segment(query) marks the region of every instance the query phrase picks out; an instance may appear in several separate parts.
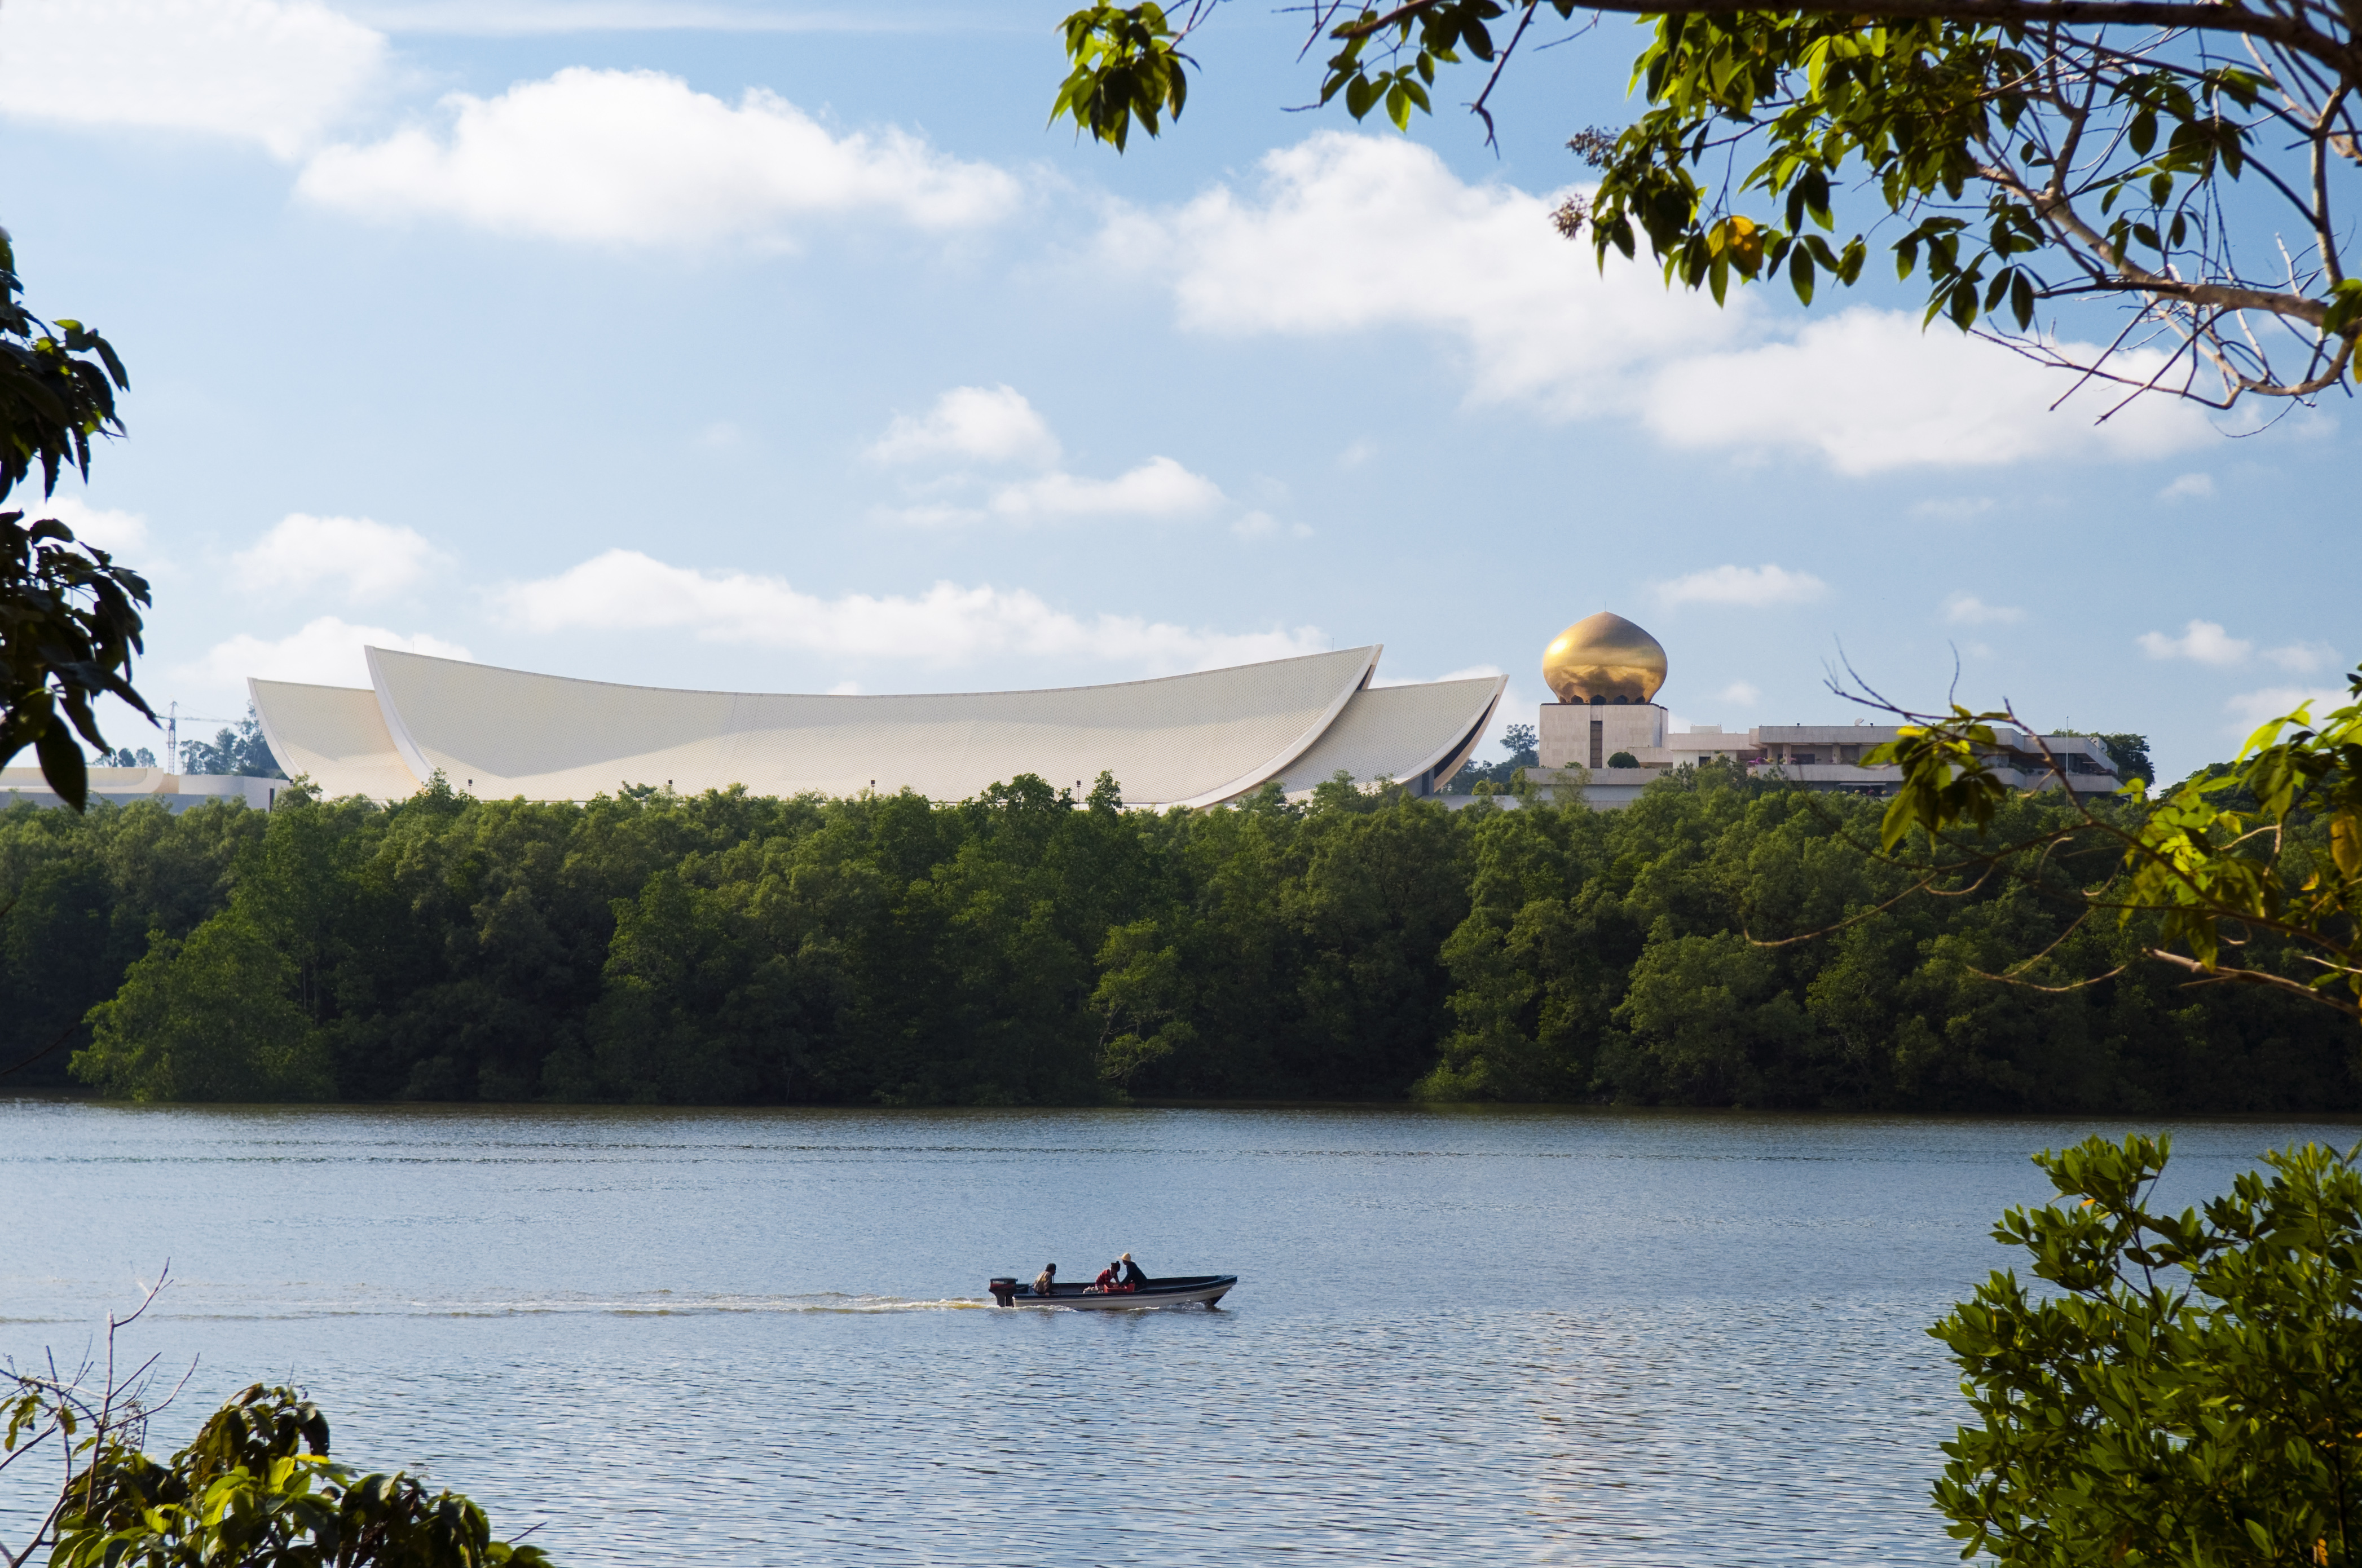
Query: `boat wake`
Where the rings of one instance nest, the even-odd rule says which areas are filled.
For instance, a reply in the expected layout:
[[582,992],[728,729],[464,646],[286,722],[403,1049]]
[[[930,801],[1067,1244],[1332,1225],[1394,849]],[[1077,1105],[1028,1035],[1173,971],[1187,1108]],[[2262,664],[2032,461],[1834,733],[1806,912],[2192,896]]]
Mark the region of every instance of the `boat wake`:
[[990,1309],[990,1299],[921,1299],[830,1292],[782,1296],[681,1295],[660,1291],[624,1297],[560,1295],[475,1300],[366,1299],[289,1301],[262,1310],[233,1303],[202,1303],[182,1297],[173,1316],[224,1321],[275,1321],[354,1317],[408,1317],[460,1319],[550,1316],[670,1317],[836,1314],[867,1315]]

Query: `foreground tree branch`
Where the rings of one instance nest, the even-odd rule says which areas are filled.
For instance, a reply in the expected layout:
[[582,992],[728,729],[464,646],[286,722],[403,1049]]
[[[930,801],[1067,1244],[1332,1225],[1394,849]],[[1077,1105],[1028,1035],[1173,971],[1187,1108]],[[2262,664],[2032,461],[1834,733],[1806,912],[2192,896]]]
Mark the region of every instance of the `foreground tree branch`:
[[[1539,19],[1626,15],[1654,25],[1632,73],[1648,108],[1621,132],[1579,134],[1570,144],[1602,171],[1597,189],[1559,209],[1560,232],[1630,258],[1643,239],[1669,279],[1723,301],[1730,285],[1782,276],[1808,305],[1823,280],[1858,283],[1875,224],[1902,221],[1889,247],[1902,278],[1925,270],[1927,317],[1989,333],[2039,361],[2139,393],[2162,392],[2227,410],[2246,396],[2309,400],[2354,375],[2362,283],[2345,277],[2336,240],[2362,170],[2362,143],[2353,113],[2362,70],[2349,11],[2312,2],[2191,4],[2179,0],[1882,0],[1873,14],[1837,0],[1410,0],[1382,10],[1315,0],[1308,42],[1333,45],[1319,94],[1360,120],[1380,110],[1399,128],[1431,107],[1440,71],[1474,60],[1486,68],[1471,109],[1491,132],[1490,95]],[[1197,0],[1176,24],[1155,4],[1077,10],[1064,25],[1072,71],[1053,111],[1120,149],[1134,123],[1153,135],[1183,107],[1189,59],[1177,45],[1218,10],[1217,0]],[[2087,313],[2121,307],[2131,318],[2084,345],[2045,306]],[[1838,240],[1840,200],[1869,206],[1869,222]],[[2283,243],[2275,204],[2303,237],[2300,249]],[[2253,272],[2242,254],[2270,255],[2269,275]]]
[[[150,603],[148,582],[52,518],[28,521],[22,510],[0,510],[0,766],[30,747],[52,789],[77,812],[87,804],[87,773],[80,740],[107,751],[93,704],[112,696],[153,721],[155,715],[130,682],[133,656],[143,650],[141,609]],[[45,499],[65,469],[88,476],[93,437],[121,433],[113,394],[129,384],[121,362],[105,338],[74,320],[45,323],[22,307],[11,242],[0,230],[0,499],[39,469]]]
[[[1907,869],[1955,874],[1964,862],[2004,869],[2039,861],[2070,845],[2103,845],[2114,851],[2118,876],[2073,895],[2087,912],[2158,918],[2160,939],[2143,948],[2144,957],[2190,973],[2191,984],[2238,983],[2284,991],[2362,1019],[2362,672],[2348,680],[2353,701],[2314,721],[2308,704],[2257,729],[2234,762],[2151,799],[2145,781],[2130,781],[2115,804],[2103,808],[2068,791],[2069,824],[2031,839],[1995,842],[1987,830],[2010,787],[1990,765],[1999,750],[1993,726],[2005,723],[2030,735],[2060,777],[2065,775],[2037,731],[2007,707],[1986,712],[1912,713],[1854,681],[1839,694],[1903,720],[1901,737],[1867,753],[1864,765],[1898,765],[1904,776],[1882,822],[1879,851]],[[2257,936],[2276,938],[2316,971],[2301,980],[2246,960],[2242,952]]]
[[330,1459],[326,1416],[297,1389],[252,1386],[223,1405],[183,1450],[160,1462],[143,1452],[150,1421],[176,1398],[187,1379],[156,1398],[150,1357],[127,1375],[117,1368],[118,1335],[140,1318],[166,1287],[169,1266],[129,1314],[108,1320],[103,1359],[62,1371],[52,1362],[32,1372],[0,1366],[0,1467],[44,1452],[61,1467],[58,1494],[20,1545],[0,1540],[0,1568],[24,1568],[42,1551],[50,1568],[173,1568],[187,1563],[235,1568],[549,1568],[540,1549],[493,1539],[484,1510],[465,1496],[431,1493],[404,1473],[363,1475]]

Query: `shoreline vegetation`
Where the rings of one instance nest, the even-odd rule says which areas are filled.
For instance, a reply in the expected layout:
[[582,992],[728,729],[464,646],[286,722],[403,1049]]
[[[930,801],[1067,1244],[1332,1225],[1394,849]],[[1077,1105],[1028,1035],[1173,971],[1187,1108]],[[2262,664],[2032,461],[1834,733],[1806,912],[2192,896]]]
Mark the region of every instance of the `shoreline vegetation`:
[[[1528,797],[1520,810],[1465,809],[1332,783],[1299,806],[1269,791],[1234,808],[1127,814],[1109,778],[1080,798],[1025,775],[958,805],[904,795],[778,799],[631,789],[579,806],[470,800],[441,782],[397,806],[300,800],[268,815],[213,805],[174,817],[153,806],[0,811],[0,1090],[81,1085],[125,1100],[1012,1106],[1242,1102],[1599,1103],[1934,1113],[2309,1113],[2362,1111],[2351,1023],[2264,987],[2203,986],[2150,962],[2079,990],[2036,990],[2136,959],[2147,917],[2077,925],[2072,890],[2107,878],[2107,857],[2062,855],[2024,876],[1937,889],[1849,925],[1916,880],[1871,856],[1882,802],[1804,792],[1715,766],[1679,770],[1615,813]],[[2024,796],[2003,806],[1995,836],[2029,834],[2066,808]],[[2047,950],[2023,985],[1988,979]]]

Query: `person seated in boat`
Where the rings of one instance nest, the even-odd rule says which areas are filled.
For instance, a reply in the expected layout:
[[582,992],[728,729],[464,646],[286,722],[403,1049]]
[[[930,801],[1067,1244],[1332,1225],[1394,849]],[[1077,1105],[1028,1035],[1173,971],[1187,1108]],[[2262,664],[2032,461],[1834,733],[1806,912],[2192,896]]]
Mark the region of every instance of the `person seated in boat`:
[[1129,1252],[1124,1252],[1119,1261],[1121,1269],[1122,1288],[1127,1290],[1136,1290],[1149,1284],[1149,1278]]
[[1121,1288],[1120,1282],[1120,1263],[1111,1263],[1097,1276],[1093,1284],[1086,1288],[1087,1293],[1104,1294],[1115,1292]]
[[1049,1298],[1054,1294],[1056,1265],[1052,1262],[1045,1265],[1044,1269],[1038,1275],[1033,1282],[1033,1294],[1039,1298]]

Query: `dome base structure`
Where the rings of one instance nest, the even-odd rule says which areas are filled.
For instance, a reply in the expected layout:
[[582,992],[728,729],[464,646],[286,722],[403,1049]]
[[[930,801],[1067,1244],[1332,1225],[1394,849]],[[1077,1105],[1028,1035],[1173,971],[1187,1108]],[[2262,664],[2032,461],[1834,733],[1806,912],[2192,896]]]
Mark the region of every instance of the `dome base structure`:
[[1652,704],[1609,705],[1562,703],[1540,705],[1537,748],[1539,765],[1548,771],[1576,765],[1596,771],[1606,765],[1606,759],[1618,752],[1660,751],[1666,744],[1669,724],[1668,710]]

